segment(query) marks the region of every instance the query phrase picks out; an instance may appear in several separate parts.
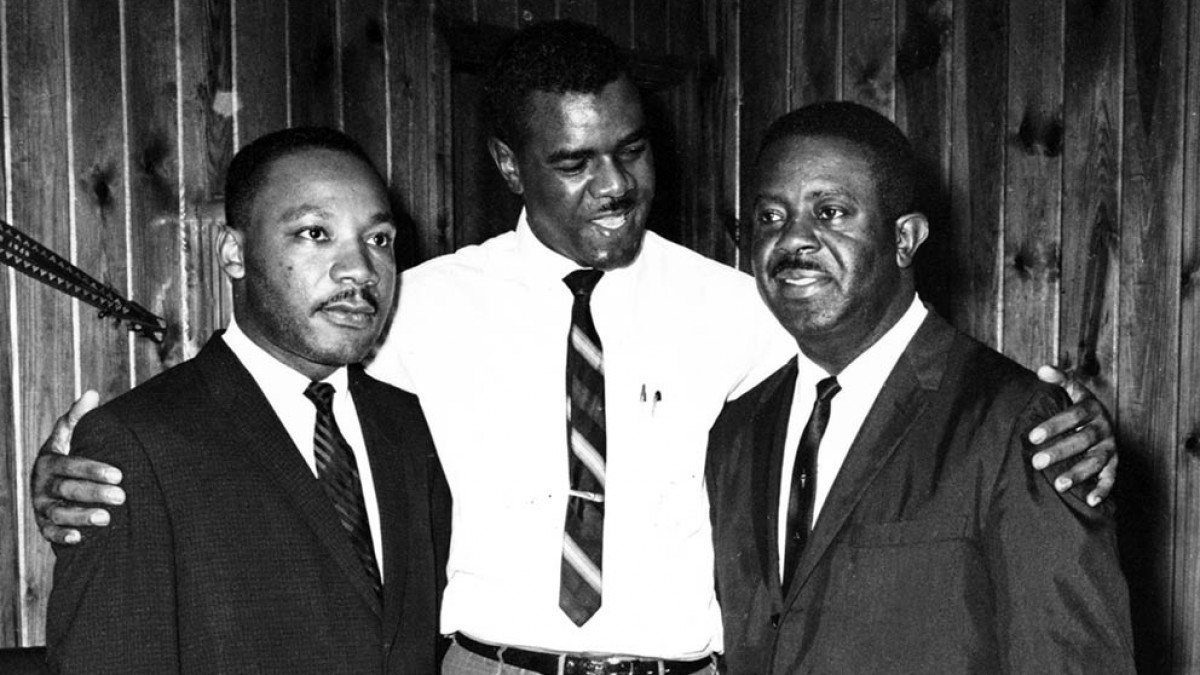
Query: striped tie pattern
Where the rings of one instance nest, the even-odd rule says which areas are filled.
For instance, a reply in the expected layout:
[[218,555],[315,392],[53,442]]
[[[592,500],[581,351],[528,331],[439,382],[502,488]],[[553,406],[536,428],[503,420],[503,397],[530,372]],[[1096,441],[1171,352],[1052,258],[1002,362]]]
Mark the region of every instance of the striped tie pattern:
[[806,543],[812,522],[815,504],[818,450],[827,426],[831,411],[831,401],[841,388],[835,377],[828,377],[817,383],[817,395],[811,415],[802,433],[793,470],[787,515],[787,522],[783,586],[785,594],[789,588],[797,563]]
[[596,270],[576,270],[563,279],[574,295],[567,354],[566,381],[570,492],[563,539],[559,606],[576,625],[583,626],[595,613],[602,603],[602,572],[605,464],[606,446],[604,376],[602,346],[593,322],[589,304],[592,291],[604,272]]
[[313,403],[317,411],[314,434],[314,452],[320,484],[333,504],[357,554],[366,571],[377,594],[381,593],[382,586],[366,512],[358,468],[351,448],[341,433],[333,415],[332,404],[336,388],[327,382],[310,382],[304,393]]

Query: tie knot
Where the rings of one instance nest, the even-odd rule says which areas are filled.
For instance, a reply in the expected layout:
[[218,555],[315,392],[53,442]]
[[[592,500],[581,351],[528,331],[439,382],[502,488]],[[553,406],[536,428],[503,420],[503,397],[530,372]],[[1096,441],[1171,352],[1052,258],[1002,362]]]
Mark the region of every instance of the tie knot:
[[817,399],[821,402],[825,402],[829,400],[840,391],[841,387],[837,381],[836,377],[828,377],[818,382],[817,387]]
[[304,392],[306,397],[310,399],[319,410],[332,410],[332,401],[336,390],[334,386],[326,382],[314,382],[309,383]]
[[579,269],[568,274],[563,280],[575,296],[580,298],[587,299],[604,273],[603,271],[594,269]]

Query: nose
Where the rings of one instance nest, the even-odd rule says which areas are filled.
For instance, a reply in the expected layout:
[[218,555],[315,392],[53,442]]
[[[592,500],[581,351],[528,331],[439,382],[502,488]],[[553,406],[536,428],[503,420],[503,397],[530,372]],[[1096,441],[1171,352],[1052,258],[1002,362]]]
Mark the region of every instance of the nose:
[[347,241],[338,247],[331,270],[331,275],[334,280],[340,283],[347,282],[360,286],[374,285],[379,279],[378,269],[369,249],[369,245],[363,241]]
[[817,235],[817,220],[809,214],[801,214],[790,219],[780,234],[778,247],[789,251],[808,252],[819,250],[822,246],[821,242]]
[[635,180],[631,173],[626,169],[623,163],[614,158],[607,158],[599,163],[590,183],[590,193],[597,198],[611,198],[620,197],[628,193],[635,185]]

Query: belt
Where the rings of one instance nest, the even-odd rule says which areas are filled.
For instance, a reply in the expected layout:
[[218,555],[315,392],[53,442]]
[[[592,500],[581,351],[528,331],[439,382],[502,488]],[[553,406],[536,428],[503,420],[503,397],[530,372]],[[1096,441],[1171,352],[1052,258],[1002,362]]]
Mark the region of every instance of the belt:
[[711,657],[688,661],[657,659],[615,658],[596,658],[567,654],[558,654],[485,644],[459,633],[454,636],[455,642],[472,653],[508,665],[546,675],[690,675],[713,663]]

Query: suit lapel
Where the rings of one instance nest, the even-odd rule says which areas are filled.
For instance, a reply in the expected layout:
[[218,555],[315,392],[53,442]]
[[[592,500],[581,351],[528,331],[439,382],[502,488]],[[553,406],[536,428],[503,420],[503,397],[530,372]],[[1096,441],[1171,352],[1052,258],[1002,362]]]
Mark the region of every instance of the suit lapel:
[[384,628],[388,632],[397,630],[408,579],[408,543],[410,539],[410,520],[407,501],[411,487],[416,484],[409,475],[405,459],[411,455],[402,449],[403,440],[389,435],[380,420],[395,418],[402,411],[381,409],[382,396],[374,395],[372,390],[378,386],[355,366],[349,371],[351,392],[354,398],[370,460],[380,518],[380,530],[384,562]]
[[241,446],[263,468],[264,472],[290,499],[302,521],[310,527],[357,590],[365,603],[377,614],[381,614],[381,603],[374,591],[332,504],[254,380],[217,334],[197,357],[206,361],[206,380],[212,399],[223,411],[224,426],[228,432],[241,437]]
[[797,362],[794,358],[776,375],[774,388],[763,392],[764,403],[757,407],[753,423],[753,485],[766,487],[754,492],[754,516],[755,534],[763,578],[775,597],[782,593],[779,570],[778,529],[778,515],[781,496],[781,476],[785,442],[797,375]]
[[931,311],[903,353],[886,381],[855,439],[827,497],[800,561],[787,603],[793,603],[818,563],[845,526],[848,519],[869,488],[910,430],[920,423],[932,394],[940,384],[945,363],[935,355],[943,354],[945,346],[953,337],[953,330]]

